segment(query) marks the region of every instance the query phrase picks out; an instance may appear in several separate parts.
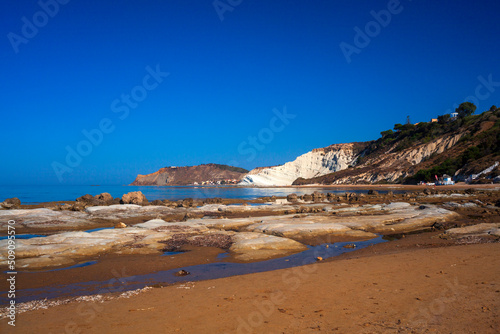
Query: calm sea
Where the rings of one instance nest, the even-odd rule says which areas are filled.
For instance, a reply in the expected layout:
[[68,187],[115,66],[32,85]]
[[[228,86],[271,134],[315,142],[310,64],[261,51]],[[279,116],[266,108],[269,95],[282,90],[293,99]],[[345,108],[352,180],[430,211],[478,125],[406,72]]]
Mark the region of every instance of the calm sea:
[[[310,194],[316,191],[325,193],[329,192],[339,194],[345,193],[345,190],[337,190],[321,188],[262,188],[218,187],[172,186],[121,186],[117,185],[101,186],[75,186],[56,185],[52,186],[0,186],[0,202],[7,198],[16,197],[20,199],[23,204],[34,204],[43,202],[58,201],[71,201],[83,195],[87,194],[96,195],[104,192],[108,192],[114,197],[122,197],[123,194],[134,191],[140,191],[151,201],[157,199],[161,199],[176,200],[188,198],[211,198],[215,197],[226,198],[251,199],[266,196],[287,196],[288,194],[295,193],[299,195],[306,194]],[[366,190],[348,190],[351,192],[366,193]]]

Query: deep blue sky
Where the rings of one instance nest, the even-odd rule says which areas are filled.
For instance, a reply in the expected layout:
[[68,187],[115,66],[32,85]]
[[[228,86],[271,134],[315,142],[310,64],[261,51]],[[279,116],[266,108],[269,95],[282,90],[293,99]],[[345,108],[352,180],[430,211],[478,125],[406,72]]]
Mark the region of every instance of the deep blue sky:
[[[475,96],[481,77],[500,82],[499,53],[499,27],[500,1],[401,1],[398,13],[391,15],[391,21],[347,62],[340,47],[342,42],[354,45],[355,27],[364,30],[367,23],[374,20],[370,12],[387,9],[389,1],[315,0],[292,1],[244,0],[220,19],[212,0],[89,1],[71,0],[44,24],[40,5],[35,1],[3,1],[0,5],[0,23],[2,38],[0,53],[2,111],[0,121],[0,141],[2,145],[2,162],[0,166],[0,184],[60,184],[52,165],[55,161],[66,166],[66,147],[76,148],[85,138],[81,131],[97,128],[103,119],[110,119],[115,130],[103,135],[102,141],[70,171],[62,173],[62,184],[123,184],[132,182],[138,173],[146,174],[168,165],[184,166],[210,162],[236,165],[247,168],[284,163],[311,149],[337,143],[377,139],[380,132],[403,122],[409,114],[412,122],[425,121],[447,112],[469,96]],[[147,65],[155,69],[158,63],[161,71],[171,73],[122,120],[123,113],[113,113],[112,102],[142,84]],[[297,115],[253,156],[249,151],[248,137],[266,133],[274,116],[273,109],[283,110],[286,105],[287,113]],[[478,111],[484,111],[493,104],[500,105],[500,83],[488,89],[481,87]],[[32,24],[34,15],[41,28],[13,48],[8,36],[23,36],[24,16]]]

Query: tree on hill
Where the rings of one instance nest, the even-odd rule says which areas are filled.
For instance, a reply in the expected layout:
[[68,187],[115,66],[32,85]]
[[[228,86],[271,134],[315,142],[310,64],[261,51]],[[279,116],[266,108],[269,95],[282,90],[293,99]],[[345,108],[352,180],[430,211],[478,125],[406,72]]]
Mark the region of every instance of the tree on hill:
[[473,103],[469,102],[462,102],[459,107],[455,110],[460,118],[464,118],[464,117],[472,115],[475,111],[476,110],[476,106]]
[[399,123],[398,123],[394,125],[394,130],[399,131],[401,131],[403,129],[403,125]]
[[446,115],[442,115],[438,116],[438,123],[441,124],[445,124],[449,121],[451,117],[450,114],[444,114]]
[[391,130],[385,130],[387,131],[383,131],[380,133],[382,137],[385,137],[393,134],[394,132]]

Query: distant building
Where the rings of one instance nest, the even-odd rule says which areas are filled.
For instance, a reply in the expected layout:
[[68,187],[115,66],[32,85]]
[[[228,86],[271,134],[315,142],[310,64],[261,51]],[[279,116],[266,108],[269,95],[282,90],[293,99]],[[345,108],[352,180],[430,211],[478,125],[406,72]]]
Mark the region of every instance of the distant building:
[[458,113],[456,112],[452,112],[451,114],[450,112],[451,119],[455,119],[458,118]]
[[445,173],[442,177],[438,178],[438,182],[437,180],[436,185],[454,185],[455,183],[452,179],[452,177],[446,174]]
[[438,122],[438,119],[436,118],[432,118],[431,121],[431,123]]

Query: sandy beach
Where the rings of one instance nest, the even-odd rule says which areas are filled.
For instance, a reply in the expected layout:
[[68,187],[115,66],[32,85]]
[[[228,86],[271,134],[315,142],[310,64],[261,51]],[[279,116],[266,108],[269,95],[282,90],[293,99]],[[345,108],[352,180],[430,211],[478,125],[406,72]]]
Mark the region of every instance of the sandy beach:
[[[314,333],[318,332],[337,333],[497,333],[499,328],[500,260],[497,255],[500,248],[499,243],[455,246],[433,245],[417,236],[402,239],[389,244],[376,245],[359,253],[354,252],[343,258],[290,269],[154,288],[132,297],[101,302],[77,302],[36,311],[20,314],[14,331],[2,322],[2,332],[23,333],[142,333],[154,332],[169,333]],[[423,244],[417,247],[416,242]]]

